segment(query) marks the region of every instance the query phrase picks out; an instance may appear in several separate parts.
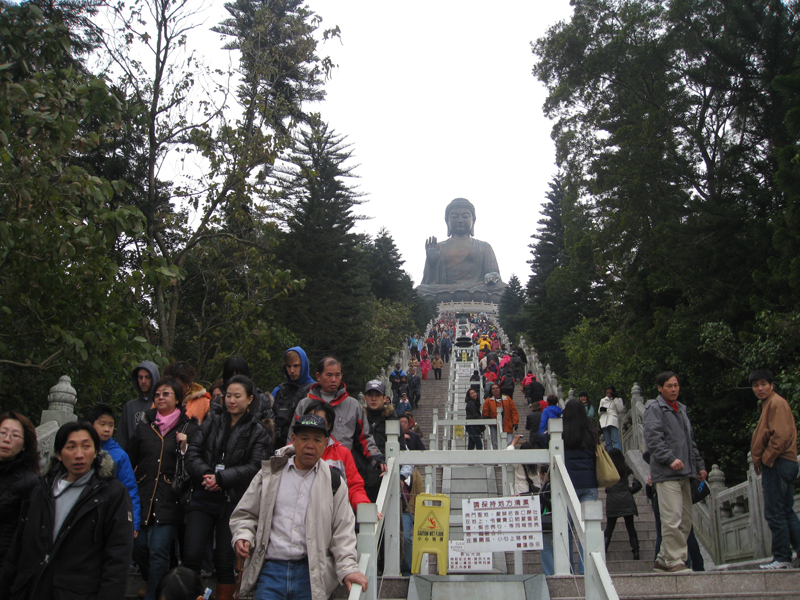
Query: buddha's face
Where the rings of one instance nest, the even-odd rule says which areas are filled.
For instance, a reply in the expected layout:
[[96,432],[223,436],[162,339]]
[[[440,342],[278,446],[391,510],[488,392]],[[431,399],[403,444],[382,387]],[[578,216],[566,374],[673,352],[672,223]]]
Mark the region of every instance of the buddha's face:
[[471,210],[464,208],[466,209],[454,209],[449,213],[448,220],[448,224],[451,235],[469,235],[473,226],[473,220]]

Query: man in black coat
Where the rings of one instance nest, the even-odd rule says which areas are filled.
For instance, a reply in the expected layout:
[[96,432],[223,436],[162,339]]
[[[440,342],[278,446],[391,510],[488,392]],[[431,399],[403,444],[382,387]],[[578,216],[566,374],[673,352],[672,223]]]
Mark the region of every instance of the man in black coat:
[[125,486],[114,477],[114,464],[109,455],[100,449],[100,441],[92,425],[80,421],[64,424],[56,434],[49,472],[32,492],[29,506],[24,511],[11,550],[6,558],[0,578],[0,599],[19,600],[47,599],[116,600],[124,597],[133,548],[134,532],[131,501]]
[[403,433],[403,437],[408,450],[427,450],[420,436],[411,429],[408,417],[404,415],[399,418],[400,423]]
[[408,397],[414,409],[416,409],[421,398],[421,378],[416,373],[416,368],[410,368],[408,375]]

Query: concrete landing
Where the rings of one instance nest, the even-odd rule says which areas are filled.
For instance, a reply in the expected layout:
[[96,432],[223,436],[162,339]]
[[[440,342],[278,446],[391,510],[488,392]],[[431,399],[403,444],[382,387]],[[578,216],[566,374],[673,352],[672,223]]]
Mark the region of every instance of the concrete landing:
[[461,600],[485,600],[489,598],[501,598],[505,600],[549,600],[549,594],[545,577],[541,575],[454,575],[447,576],[428,575],[415,575],[410,578],[407,600],[450,600],[454,598]]

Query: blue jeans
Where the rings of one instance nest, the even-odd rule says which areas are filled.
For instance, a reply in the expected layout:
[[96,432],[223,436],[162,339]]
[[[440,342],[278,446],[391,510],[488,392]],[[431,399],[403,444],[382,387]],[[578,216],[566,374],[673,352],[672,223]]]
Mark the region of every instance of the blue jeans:
[[479,431],[479,426],[470,426],[466,426],[466,431],[468,435],[468,450],[476,449],[481,450],[483,449],[483,445],[481,437],[483,432]]
[[774,560],[791,563],[793,547],[800,552],[800,520],[793,509],[794,499],[794,483],[798,475],[798,463],[784,458],[777,458],[772,468],[762,464],[762,485],[764,501],[764,514],[772,535],[772,551]]
[[618,428],[613,426],[609,426],[602,429],[606,450],[611,450],[612,448],[616,448],[622,452],[622,448]]
[[134,542],[134,557],[141,570],[147,574],[147,588],[145,600],[156,600],[155,596],[156,588],[160,580],[170,570],[171,551],[176,532],[176,525],[171,524],[157,525],[142,526],[138,535]]
[[555,571],[554,567],[553,532],[545,532],[542,534],[543,538],[543,548],[541,555],[542,570],[544,575],[554,575]]
[[403,556],[400,567],[402,576],[407,576],[411,574],[413,551],[413,534],[414,516],[409,513],[405,512],[402,516]]
[[312,600],[309,566],[306,558],[298,561],[286,561],[266,560],[257,579],[253,599],[258,600]]
[[[576,493],[580,502],[598,500],[598,492],[597,488],[582,488],[576,489]],[[578,566],[578,575],[584,575],[583,550],[582,546],[578,540],[579,557]],[[571,516],[570,515],[569,520],[570,527],[569,532],[569,549],[570,565],[573,565],[572,552],[573,539],[572,530],[573,525]]]

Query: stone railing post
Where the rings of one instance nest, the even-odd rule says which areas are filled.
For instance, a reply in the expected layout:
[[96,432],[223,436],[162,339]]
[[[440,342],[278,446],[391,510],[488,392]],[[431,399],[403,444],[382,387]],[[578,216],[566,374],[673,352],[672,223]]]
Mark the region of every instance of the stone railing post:
[[58,383],[51,388],[48,397],[48,408],[41,413],[41,423],[36,429],[41,467],[45,465],[52,454],[55,435],[60,427],[68,422],[77,421],[78,417],[74,413],[74,408],[77,401],[77,395],[75,390],[71,385],[71,378],[65,375],[59,378]]
[[749,507],[750,529],[754,537],[752,545],[755,559],[767,557],[771,555],[771,533],[764,517],[762,481],[761,476],[756,474],[751,454],[748,451],[747,492]]

